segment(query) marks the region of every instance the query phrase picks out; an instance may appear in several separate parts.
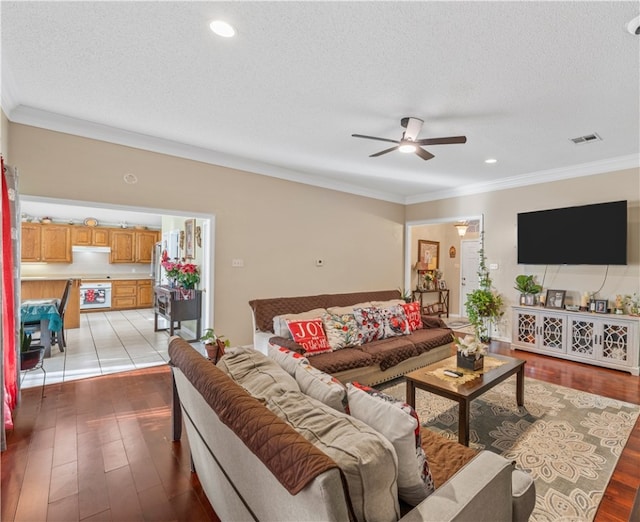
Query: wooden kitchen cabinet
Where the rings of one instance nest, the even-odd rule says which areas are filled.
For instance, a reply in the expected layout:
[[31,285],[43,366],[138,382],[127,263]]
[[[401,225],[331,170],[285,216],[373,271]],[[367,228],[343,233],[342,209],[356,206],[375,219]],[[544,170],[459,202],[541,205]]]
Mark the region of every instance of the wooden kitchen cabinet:
[[152,254],[154,245],[159,239],[159,232],[155,231],[142,231],[114,230],[111,234],[111,246],[110,263],[141,263],[150,264],[152,260]]
[[110,246],[110,229],[105,227],[98,228],[94,227],[77,226],[72,228],[72,245],[85,246]]
[[112,310],[137,308],[137,280],[118,280],[116,281],[112,281]]
[[71,236],[70,227],[66,225],[23,223],[21,228],[22,232],[21,243],[21,262],[72,263],[71,242]]
[[151,280],[138,280],[137,285],[137,308],[151,308],[153,305],[153,298],[154,296],[152,282]]

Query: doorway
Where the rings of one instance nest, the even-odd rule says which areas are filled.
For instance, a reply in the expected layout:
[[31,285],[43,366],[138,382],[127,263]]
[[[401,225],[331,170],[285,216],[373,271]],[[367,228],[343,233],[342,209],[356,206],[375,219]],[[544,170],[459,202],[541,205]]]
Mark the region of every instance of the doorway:
[[[417,282],[417,276],[416,265],[420,240],[437,242],[439,246],[439,267],[444,284],[449,291],[449,306],[450,316],[465,316],[464,303],[474,284],[477,285],[477,276],[479,256],[478,252],[483,228],[483,215],[469,215],[467,216],[455,216],[438,219],[416,221],[407,223],[405,229],[405,267],[404,290],[415,290]],[[463,221],[469,225],[464,236],[460,236],[455,226]]]

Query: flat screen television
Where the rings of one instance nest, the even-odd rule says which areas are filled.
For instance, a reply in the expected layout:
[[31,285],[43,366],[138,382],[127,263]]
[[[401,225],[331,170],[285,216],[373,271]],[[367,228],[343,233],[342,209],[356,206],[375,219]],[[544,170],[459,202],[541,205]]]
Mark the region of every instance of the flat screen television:
[[522,213],[517,214],[517,256],[519,264],[627,265],[627,200],[579,206]]

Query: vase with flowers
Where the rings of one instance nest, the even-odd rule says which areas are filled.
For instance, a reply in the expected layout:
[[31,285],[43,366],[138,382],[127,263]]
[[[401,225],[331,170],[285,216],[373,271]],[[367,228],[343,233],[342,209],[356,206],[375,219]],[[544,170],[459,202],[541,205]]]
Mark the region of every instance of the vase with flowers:
[[194,289],[200,280],[199,269],[197,265],[190,263],[181,263],[178,270],[177,281],[180,287],[186,289]]
[[484,360],[484,356],[487,352],[487,346],[479,341],[472,335],[468,335],[463,338],[455,337],[454,343],[457,349],[457,366],[459,367],[476,371],[483,368]]

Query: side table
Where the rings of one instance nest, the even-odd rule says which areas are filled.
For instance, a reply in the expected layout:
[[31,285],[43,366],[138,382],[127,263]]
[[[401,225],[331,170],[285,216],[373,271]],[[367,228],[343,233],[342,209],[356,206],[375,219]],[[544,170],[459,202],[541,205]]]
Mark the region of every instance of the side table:
[[[196,336],[192,339],[184,339],[190,342],[199,341],[202,334],[201,329],[202,301],[202,290],[184,290],[171,288],[164,286],[154,286],[154,331],[164,331],[169,330],[169,334],[173,337],[175,329],[181,329],[181,321],[192,320],[196,320]],[[158,328],[158,315],[170,322],[167,328]]]

